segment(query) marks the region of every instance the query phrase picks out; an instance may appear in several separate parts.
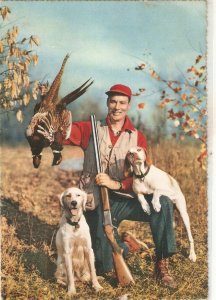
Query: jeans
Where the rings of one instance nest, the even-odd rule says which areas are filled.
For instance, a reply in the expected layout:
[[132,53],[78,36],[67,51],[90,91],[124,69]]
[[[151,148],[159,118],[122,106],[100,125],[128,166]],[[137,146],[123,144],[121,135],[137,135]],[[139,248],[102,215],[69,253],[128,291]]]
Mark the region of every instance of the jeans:
[[[116,194],[112,192],[109,192],[110,203],[112,220],[114,228],[115,237],[120,247],[124,249],[123,255],[126,256],[128,252],[128,247],[121,240],[118,234],[117,229],[122,220],[126,220],[146,222],[149,222],[155,246],[156,259],[167,258],[176,253],[176,245],[175,236],[173,228],[173,205],[169,198],[165,196],[160,196],[161,209],[158,213],[154,211],[151,202],[153,195],[144,195],[149,204],[151,209],[151,214],[147,215],[143,210],[137,198],[128,198]],[[112,251],[111,247],[105,234],[103,228],[103,212],[100,204],[94,211],[87,211],[85,214],[86,219],[89,226],[92,240],[92,245],[95,256],[95,263],[97,275],[101,275],[105,273],[113,270]]]

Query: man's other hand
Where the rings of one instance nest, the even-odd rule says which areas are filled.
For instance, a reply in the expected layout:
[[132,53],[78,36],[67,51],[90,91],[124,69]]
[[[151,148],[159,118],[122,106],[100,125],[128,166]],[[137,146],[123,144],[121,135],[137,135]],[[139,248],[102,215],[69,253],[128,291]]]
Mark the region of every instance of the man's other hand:
[[120,190],[121,186],[121,183],[118,181],[116,181],[112,179],[111,178],[108,174],[104,173],[99,173],[96,177],[95,179],[97,184],[97,185],[102,186],[104,186],[112,190]]

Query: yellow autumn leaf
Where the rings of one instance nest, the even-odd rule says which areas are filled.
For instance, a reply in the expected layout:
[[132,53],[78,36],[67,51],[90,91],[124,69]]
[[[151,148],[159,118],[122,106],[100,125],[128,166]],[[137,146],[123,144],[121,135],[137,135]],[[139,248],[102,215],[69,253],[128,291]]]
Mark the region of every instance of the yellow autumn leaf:
[[28,71],[29,61],[27,59],[24,64],[24,70],[27,71]]
[[0,8],[0,13],[3,19],[4,20],[7,16],[10,12],[11,13],[10,9],[8,7],[4,6],[5,7]]
[[5,78],[4,81],[4,88],[7,89],[11,88],[12,84],[12,82],[9,78]]
[[17,84],[20,85],[22,84],[22,74],[20,72],[17,78]]
[[37,54],[33,54],[32,56],[32,60],[35,66],[38,62],[38,55]]
[[0,53],[3,53],[4,49],[2,41],[0,39]]
[[26,94],[24,94],[23,99],[23,103],[26,107],[29,103],[30,101],[30,94],[28,93]]
[[13,77],[15,82],[18,82],[18,75],[16,71],[14,69],[13,72]]
[[18,121],[22,123],[23,121],[23,114],[21,110],[18,110],[16,114],[16,117]]
[[32,95],[34,100],[37,100],[37,95],[38,93],[37,92],[33,92]]
[[190,119],[189,121],[188,119],[188,123],[190,127],[194,128],[195,127],[195,123],[194,119]]
[[23,63],[19,62],[21,63],[18,63],[17,65],[21,71],[24,70],[24,66]]
[[185,133],[189,132],[190,130],[190,128],[186,127],[183,129]]
[[202,152],[206,150],[206,145],[207,144],[203,143],[200,145],[200,148],[201,152]]
[[23,85],[24,87],[28,87],[30,83],[30,80],[28,76],[27,75],[23,75]]
[[15,82],[12,81],[11,90],[11,97],[13,98],[17,98],[18,96],[17,90],[17,86]]

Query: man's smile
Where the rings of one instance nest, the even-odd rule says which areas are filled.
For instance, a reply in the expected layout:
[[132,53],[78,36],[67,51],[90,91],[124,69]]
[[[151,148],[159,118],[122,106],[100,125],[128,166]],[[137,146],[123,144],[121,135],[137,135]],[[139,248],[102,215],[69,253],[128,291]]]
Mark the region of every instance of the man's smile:
[[118,115],[122,113],[122,111],[112,111],[111,113],[114,115]]

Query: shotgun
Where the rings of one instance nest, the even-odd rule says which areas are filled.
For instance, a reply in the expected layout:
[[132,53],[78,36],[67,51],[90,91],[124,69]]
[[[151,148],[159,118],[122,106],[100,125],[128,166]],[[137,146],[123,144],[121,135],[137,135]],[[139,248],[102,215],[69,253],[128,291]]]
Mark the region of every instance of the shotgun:
[[[123,252],[122,248],[118,244],[114,235],[111,215],[108,191],[108,188],[104,186],[100,186],[102,203],[103,215],[103,221],[104,231],[112,248],[112,254],[114,266],[117,278],[121,286],[126,286],[130,284],[134,284],[135,283],[128,267],[124,260],[122,253]],[[93,135],[94,148],[96,161],[97,173],[102,173],[100,154],[99,150],[98,135],[95,115],[91,115],[91,123]]]

